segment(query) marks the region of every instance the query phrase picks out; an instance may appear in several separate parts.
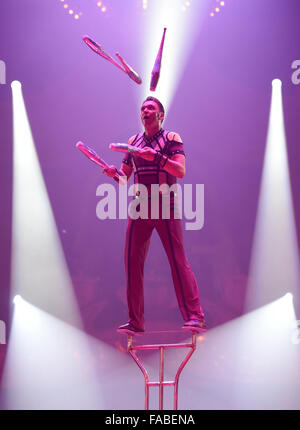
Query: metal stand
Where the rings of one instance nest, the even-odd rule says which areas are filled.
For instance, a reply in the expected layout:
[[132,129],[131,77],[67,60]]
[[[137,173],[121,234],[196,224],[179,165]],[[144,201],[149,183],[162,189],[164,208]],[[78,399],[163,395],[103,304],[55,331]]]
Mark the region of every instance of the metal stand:
[[[196,332],[192,332],[192,343],[163,344],[135,345],[132,343],[133,339],[133,335],[128,335],[127,349],[130,354],[138,365],[144,376],[145,384],[145,409],[149,410],[149,387],[158,386],[159,388],[159,409],[163,410],[163,390],[164,386],[174,386],[174,410],[178,410],[178,386],[180,374],[196,348]],[[164,381],[164,350],[172,348],[190,348],[190,350],[178,368],[174,381]],[[149,381],[149,377],[147,372],[141,361],[135,353],[139,350],[159,350],[160,354],[160,362],[159,381],[155,382]]]

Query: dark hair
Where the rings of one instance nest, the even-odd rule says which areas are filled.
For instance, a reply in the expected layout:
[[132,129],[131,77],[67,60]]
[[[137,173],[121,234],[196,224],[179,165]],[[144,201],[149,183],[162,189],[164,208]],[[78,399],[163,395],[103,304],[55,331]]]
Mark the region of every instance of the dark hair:
[[144,101],[142,104],[143,104],[147,101],[153,101],[158,105],[160,112],[166,113],[165,112],[164,108],[161,102],[156,98],[152,96],[148,96]]

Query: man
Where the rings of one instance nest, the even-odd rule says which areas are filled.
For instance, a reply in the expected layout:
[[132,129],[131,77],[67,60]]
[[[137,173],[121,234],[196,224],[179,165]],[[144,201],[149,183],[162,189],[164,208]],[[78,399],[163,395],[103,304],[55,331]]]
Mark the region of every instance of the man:
[[[200,305],[197,283],[185,256],[182,235],[182,229],[181,220],[174,216],[176,208],[176,197],[173,193],[170,198],[170,215],[169,219],[162,218],[161,205],[164,198],[161,192],[158,199],[159,209],[159,216],[133,219],[129,217],[126,234],[125,257],[125,262],[127,286],[127,299],[129,311],[129,322],[117,328],[119,332],[130,334],[142,333],[144,329],[144,294],[143,285],[144,263],[148,250],[153,229],[156,228],[168,257],[171,268],[173,281],[180,310],[185,322],[182,328],[195,331],[200,331],[205,329],[204,315]],[[148,97],[143,103],[141,109],[141,118],[145,132],[129,138],[128,144],[136,147],[140,151],[127,153],[121,165],[121,174],[129,178],[134,170],[134,184],[143,184],[147,188],[151,197],[151,184],[166,184],[170,186],[177,183],[177,178],[183,178],[185,174],[185,155],[182,141],[178,133],[162,130],[162,124],[164,117],[164,109],[160,101],[153,97]],[[114,176],[117,170],[115,166],[110,166],[103,169],[103,173],[110,177]],[[148,203],[151,214],[153,209],[150,196]]]

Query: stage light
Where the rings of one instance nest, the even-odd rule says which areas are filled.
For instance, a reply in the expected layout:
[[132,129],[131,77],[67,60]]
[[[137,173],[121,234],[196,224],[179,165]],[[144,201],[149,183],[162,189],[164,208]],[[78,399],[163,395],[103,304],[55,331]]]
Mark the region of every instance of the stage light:
[[247,310],[261,306],[275,299],[289,291],[298,300],[300,280],[299,255],[291,189],[284,123],[284,119],[282,99],[282,82],[275,78],[272,82],[272,92],[269,122],[261,183],[252,252],[246,302],[245,306]]
[[[199,404],[203,410],[295,409],[299,407],[298,384],[294,382],[299,378],[299,357],[300,349],[299,326],[295,326],[295,313],[288,296],[284,295],[277,300],[262,307],[209,330],[205,333],[203,341],[198,346],[191,361],[184,371],[185,383],[179,388],[181,409],[199,409]],[[173,360],[180,358],[179,353],[172,355]],[[208,396],[207,390],[200,387],[210,387]]]
[[[84,333],[46,313],[24,300],[17,301],[14,312],[9,344],[3,376],[7,384],[14,387],[13,396],[8,389],[5,400],[8,409],[69,409],[89,409],[103,406],[103,396],[101,392],[100,384],[88,343],[88,338]],[[79,355],[74,356],[75,351],[79,351]],[[90,367],[89,373],[85,370]],[[65,392],[69,391],[68,397]]]
[[[277,300],[245,315],[240,320],[240,332],[237,337],[236,348],[237,359],[236,364],[237,378],[254,383],[261,383],[255,394],[249,392],[249,384],[235,384],[236,399],[242,410],[246,405],[247,409],[256,408],[268,409],[268,405],[275,409],[281,407],[290,409],[293,403],[292,394],[295,376],[299,371],[299,353],[295,354],[295,350],[293,342],[293,329],[296,319],[291,293],[287,293]],[[280,386],[280,390],[273,390],[276,385]]]
[[12,216],[11,265],[11,296],[20,295],[24,299],[81,328],[81,321],[75,298],[71,280],[69,274],[48,195],[35,147],[23,97],[21,84],[13,81],[12,86],[13,110],[13,173]]
[[286,300],[292,303],[293,303],[293,294],[289,292],[287,293],[286,293],[284,297],[285,297]]
[[212,8],[214,9],[210,12],[210,16],[212,17],[216,14],[214,13],[220,13],[221,11],[220,7],[218,6],[220,6],[224,7],[225,5],[225,1],[216,0],[217,5]]
[[275,87],[281,88],[282,86],[282,82],[281,80],[276,78],[276,80],[275,78],[272,82],[272,86]]
[[72,1],[70,2],[71,4],[69,4],[65,3],[65,0],[61,0],[59,1],[64,4],[63,5],[64,8],[68,13],[70,15],[76,20],[78,20],[82,14],[82,12],[78,12],[76,9],[76,5],[74,8],[72,4],[73,3]]
[[20,81],[15,80],[11,82],[11,87],[14,91],[15,90],[21,89],[22,85]]
[[13,303],[16,305],[20,304],[22,301],[23,300],[21,296],[19,295],[15,295],[13,299]]
[[[143,407],[143,402],[140,394],[139,383],[128,385],[128,381],[139,380],[139,371],[126,353],[121,353],[118,349],[87,335],[84,331],[78,329],[43,311],[25,300],[22,300],[20,304],[14,308],[9,340],[1,383],[1,387],[8,387],[1,391],[1,407],[5,403],[5,410],[74,410],[125,409],[133,409],[137,405]],[[124,386],[128,395],[124,397],[123,390]],[[126,343],[124,338],[124,347]]]

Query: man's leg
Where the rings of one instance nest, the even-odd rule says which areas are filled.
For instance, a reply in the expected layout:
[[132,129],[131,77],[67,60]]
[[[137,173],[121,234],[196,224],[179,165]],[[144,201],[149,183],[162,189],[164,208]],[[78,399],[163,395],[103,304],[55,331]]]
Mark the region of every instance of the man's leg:
[[194,275],[186,258],[183,244],[182,225],[180,219],[162,219],[157,220],[156,227],[168,257],[170,265],[176,294],[180,310],[185,321],[194,320],[204,321],[204,314],[200,305],[198,286]]
[[134,220],[129,217],[126,234],[125,255],[125,263],[127,287],[127,298],[129,313],[129,322],[135,329],[144,329],[144,264],[149,247],[151,235],[154,227],[152,221],[149,219],[140,219]]

